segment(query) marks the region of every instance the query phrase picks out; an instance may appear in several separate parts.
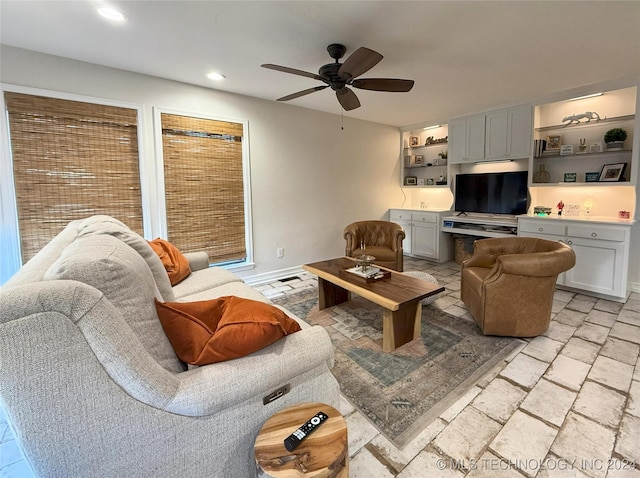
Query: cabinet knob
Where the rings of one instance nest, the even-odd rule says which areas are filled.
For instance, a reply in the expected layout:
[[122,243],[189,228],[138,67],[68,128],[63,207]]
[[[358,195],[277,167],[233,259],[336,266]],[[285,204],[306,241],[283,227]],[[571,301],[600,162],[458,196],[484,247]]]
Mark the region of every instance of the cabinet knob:
[[597,233],[596,232],[592,232],[591,235],[591,237],[597,237]]
[[573,243],[570,239],[567,243],[568,245],[572,245]]
[[543,227],[539,227],[538,231],[541,232],[545,231],[544,230]]

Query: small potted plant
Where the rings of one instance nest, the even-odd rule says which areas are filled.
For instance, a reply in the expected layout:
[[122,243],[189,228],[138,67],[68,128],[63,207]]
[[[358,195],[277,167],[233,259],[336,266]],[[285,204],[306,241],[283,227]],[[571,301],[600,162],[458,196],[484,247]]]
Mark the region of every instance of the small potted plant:
[[624,142],[627,137],[627,133],[624,129],[620,128],[614,128],[607,131],[604,136],[604,140],[607,146],[607,150],[619,149],[623,149]]

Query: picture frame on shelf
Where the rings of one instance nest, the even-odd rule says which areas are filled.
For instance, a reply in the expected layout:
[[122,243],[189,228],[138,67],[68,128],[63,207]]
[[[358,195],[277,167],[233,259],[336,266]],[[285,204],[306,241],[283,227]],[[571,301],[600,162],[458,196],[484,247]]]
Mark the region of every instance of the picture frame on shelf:
[[569,144],[567,145],[561,145],[560,150],[560,154],[561,156],[568,155],[572,155],[574,154],[573,145]]
[[425,179],[423,178],[418,178],[417,181],[417,185],[420,186],[425,185]]
[[427,178],[426,183],[428,185],[434,185],[434,178]]
[[577,180],[577,173],[573,172],[569,173],[564,173],[564,182],[576,182]]
[[417,185],[417,177],[415,176],[406,176],[405,179],[405,185],[409,186],[413,186]]
[[607,164],[603,165],[602,170],[600,174],[599,181],[602,182],[616,182],[621,180],[623,176],[624,171],[626,167],[627,163],[616,163],[614,164]]
[[547,136],[546,142],[547,142],[545,150],[548,151],[560,151],[562,144],[562,136],[560,135],[554,135],[550,136]]
[[585,182],[598,182],[600,177],[600,172],[595,171],[597,172],[585,172]]
[[418,136],[410,136],[409,141],[410,147],[415,147],[420,146],[420,137]]
[[603,146],[602,142],[593,142],[595,143],[590,143],[589,152],[592,153],[601,153],[603,150]]
[[415,165],[418,166],[424,165],[424,156],[422,155],[415,155]]

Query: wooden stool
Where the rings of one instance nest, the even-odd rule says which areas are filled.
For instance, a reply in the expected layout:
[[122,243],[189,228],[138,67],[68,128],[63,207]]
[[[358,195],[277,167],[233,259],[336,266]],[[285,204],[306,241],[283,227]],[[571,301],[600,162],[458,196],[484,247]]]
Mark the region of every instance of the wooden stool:
[[[328,405],[321,403],[303,403],[286,408],[275,414],[265,422],[256,439],[254,451],[259,477],[286,478],[303,477],[326,478],[348,478],[348,444],[346,423],[340,412]],[[320,410],[330,417],[303,440],[297,448],[290,453],[284,446],[284,440]]]

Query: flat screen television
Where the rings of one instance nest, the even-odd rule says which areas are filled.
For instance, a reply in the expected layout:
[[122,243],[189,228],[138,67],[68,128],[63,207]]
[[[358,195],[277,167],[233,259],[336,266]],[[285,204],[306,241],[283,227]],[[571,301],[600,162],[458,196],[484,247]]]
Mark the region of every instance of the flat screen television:
[[528,191],[527,187],[528,171],[464,174],[456,174],[454,207],[457,212],[515,215],[527,213]]

